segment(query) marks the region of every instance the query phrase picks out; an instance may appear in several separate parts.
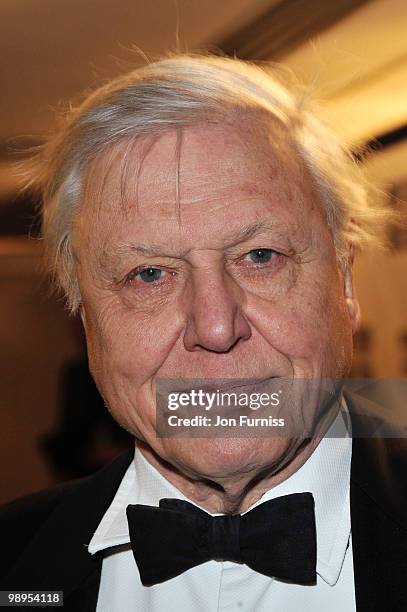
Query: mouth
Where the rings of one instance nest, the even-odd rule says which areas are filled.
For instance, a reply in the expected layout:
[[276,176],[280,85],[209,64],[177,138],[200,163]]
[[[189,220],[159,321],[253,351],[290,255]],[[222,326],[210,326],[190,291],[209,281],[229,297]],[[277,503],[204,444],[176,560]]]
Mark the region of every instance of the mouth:
[[206,393],[226,392],[230,391],[241,392],[262,392],[267,384],[273,381],[273,383],[281,378],[277,376],[267,376],[269,377],[255,378],[246,378],[232,379],[228,378],[210,379],[190,379],[184,380],[182,386],[175,386],[171,390],[178,393],[189,393],[193,390],[201,390]]

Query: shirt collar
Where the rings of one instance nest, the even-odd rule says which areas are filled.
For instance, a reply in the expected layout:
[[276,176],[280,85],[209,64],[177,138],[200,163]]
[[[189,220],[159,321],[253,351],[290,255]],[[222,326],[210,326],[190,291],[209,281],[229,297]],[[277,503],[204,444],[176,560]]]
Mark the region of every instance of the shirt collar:
[[[349,540],[351,530],[349,492],[352,440],[344,424],[347,414],[347,407],[343,402],[343,412],[339,413],[331,427],[308,460],[289,478],[264,494],[248,511],[261,503],[283,495],[300,492],[312,491],[315,502],[315,514],[317,534],[317,572],[326,583],[333,586],[339,578]],[[192,502],[153,467],[136,447],[134,459],[129,466],[113,500],[98,526],[88,546],[88,551],[92,554],[110,547],[130,543],[126,513],[127,504],[143,504],[158,506],[159,500],[165,497],[174,497]]]

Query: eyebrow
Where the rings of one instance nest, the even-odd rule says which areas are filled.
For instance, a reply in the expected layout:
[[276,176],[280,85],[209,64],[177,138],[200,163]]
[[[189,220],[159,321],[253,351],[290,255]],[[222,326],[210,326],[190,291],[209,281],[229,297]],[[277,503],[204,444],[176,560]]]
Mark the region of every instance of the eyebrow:
[[[254,237],[260,233],[268,232],[275,232],[275,225],[269,220],[260,220],[242,227],[237,230],[225,234],[224,237],[225,241],[229,248]],[[152,244],[145,244],[141,243],[137,244],[126,243],[122,243],[115,248],[115,252],[123,255],[131,253],[140,253],[146,256],[160,256],[164,255],[164,251],[169,248],[162,245]],[[286,235],[286,232],[279,231],[279,235]]]

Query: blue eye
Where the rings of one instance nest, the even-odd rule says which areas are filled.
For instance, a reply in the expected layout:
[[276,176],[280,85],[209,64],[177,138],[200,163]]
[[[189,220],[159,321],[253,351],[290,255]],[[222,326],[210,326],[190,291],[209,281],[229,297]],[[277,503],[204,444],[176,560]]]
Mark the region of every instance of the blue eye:
[[274,251],[271,249],[256,249],[249,252],[248,255],[252,262],[258,264],[264,263],[268,263],[272,258]]
[[160,280],[162,274],[162,270],[155,268],[146,268],[138,273],[139,276],[142,281],[146,283],[152,283],[152,282]]

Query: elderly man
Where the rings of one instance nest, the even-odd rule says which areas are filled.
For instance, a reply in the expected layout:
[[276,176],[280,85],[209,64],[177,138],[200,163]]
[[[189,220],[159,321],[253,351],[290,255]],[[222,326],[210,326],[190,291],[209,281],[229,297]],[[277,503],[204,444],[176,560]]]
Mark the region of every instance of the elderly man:
[[[135,437],[135,448],[93,476],[18,500],[2,508],[3,589],[63,590],[65,609],[105,612],[217,610],[344,612],[407,609],[405,492],[402,483],[405,440],[351,437],[360,427],[360,413],[368,410],[361,399],[341,389],[352,362],[352,339],[361,318],[352,280],[353,251],[374,234],[378,212],[370,208],[356,166],[334,137],[299,100],[269,74],[241,61],[210,57],[176,56],[144,67],[114,81],[94,93],[75,111],[45,151],[43,231],[47,260],[73,312],[79,312],[85,328],[91,372],[112,416]],[[161,381],[169,381],[172,400],[191,390],[191,381],[202,381],[201,398],[213,391],[269,391],[274,403],[263,409],[255,432],[237,418],[245,411],[240,405],[227,408],[227,428],[216,428],[208,406],[190,412],[171,406],[173,421],[162,408]],[[156,427],[162,420],[184,426],[180,435]],[[193,431],[191,416],[199,413],[198,430]],[[237,436],[230,430],[239,423]]]

